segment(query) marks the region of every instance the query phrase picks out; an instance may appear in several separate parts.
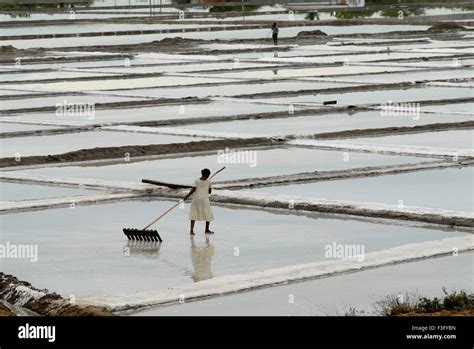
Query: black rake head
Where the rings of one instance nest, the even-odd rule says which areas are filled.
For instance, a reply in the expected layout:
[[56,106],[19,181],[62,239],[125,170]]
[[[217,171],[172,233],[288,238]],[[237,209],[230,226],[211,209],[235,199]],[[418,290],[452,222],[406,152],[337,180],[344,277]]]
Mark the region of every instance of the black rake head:
[[145,230],[129,228],[124,228],[123,231],[126,236],[127,236],[128,240],[147,241],[157,241],[162,242],[162,240],[159,234],[156,230]]

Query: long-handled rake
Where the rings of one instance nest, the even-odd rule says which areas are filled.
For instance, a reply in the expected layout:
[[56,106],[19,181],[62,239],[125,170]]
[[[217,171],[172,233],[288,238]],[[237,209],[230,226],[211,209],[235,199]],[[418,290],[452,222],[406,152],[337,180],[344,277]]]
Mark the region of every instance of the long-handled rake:
[[[162,242],[162,239],[157,230],[148,230],[148,228],[152,226],[167,214],[177,207],[184,200],[180,200],[157,218],[150,223],[142,229],[126,228],[123,229],[124,234],[127,236],[128,240],[152,241],[157,241]],[[217,174],[225,169],[224,167],[214,173],[209,179],[209,180],[213,178]]]

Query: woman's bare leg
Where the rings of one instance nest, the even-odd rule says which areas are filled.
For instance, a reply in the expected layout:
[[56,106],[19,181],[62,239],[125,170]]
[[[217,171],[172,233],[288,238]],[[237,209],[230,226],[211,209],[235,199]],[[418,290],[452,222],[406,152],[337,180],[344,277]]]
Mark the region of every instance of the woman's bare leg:
[[214,232],[209,229],[210,223],[211,222],[206,222],[206,226],[205,231],[206,234],[214,234]]

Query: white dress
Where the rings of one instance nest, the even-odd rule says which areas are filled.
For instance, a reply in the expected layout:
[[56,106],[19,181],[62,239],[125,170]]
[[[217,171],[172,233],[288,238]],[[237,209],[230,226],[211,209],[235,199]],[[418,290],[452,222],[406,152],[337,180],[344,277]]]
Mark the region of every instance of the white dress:
[[193,192],[193,197],[189,215],[189,220],[204,221],[211,222],[214,218],[213,213],[211,209],[209,198],[209,188],[211,188],[212,183],[208,180],[202,180],[198,178],[194,181],[193,185],[196,189],[194,193]]

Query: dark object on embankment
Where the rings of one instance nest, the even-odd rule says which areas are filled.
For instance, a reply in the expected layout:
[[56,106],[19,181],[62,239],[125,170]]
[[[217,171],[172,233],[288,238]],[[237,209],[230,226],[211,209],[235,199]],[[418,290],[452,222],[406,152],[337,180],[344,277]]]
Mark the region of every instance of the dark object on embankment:
[[327,34],[319,30],[316,30],[312,31],[302,31],[297,34],[296,38],[299,39],[304,39],[316,37],[327,36]]
[[0,46],[0,54],[13,54],[17,52],[17,50],[14,46],[10,45],[4,45]]
[[146,179],[142,179],[142,183],[150,184],[160,186],[164,186],[173,189],[189,189],[193,187],[189,185],[185,185],[170,183],[158,181]]
[[466,29],[462,26],[455,23],[451,23],[447,22],[448,23],[439,23],[434,25],[429,28],[428,27],[428,31],[455,31],[464,30]]

